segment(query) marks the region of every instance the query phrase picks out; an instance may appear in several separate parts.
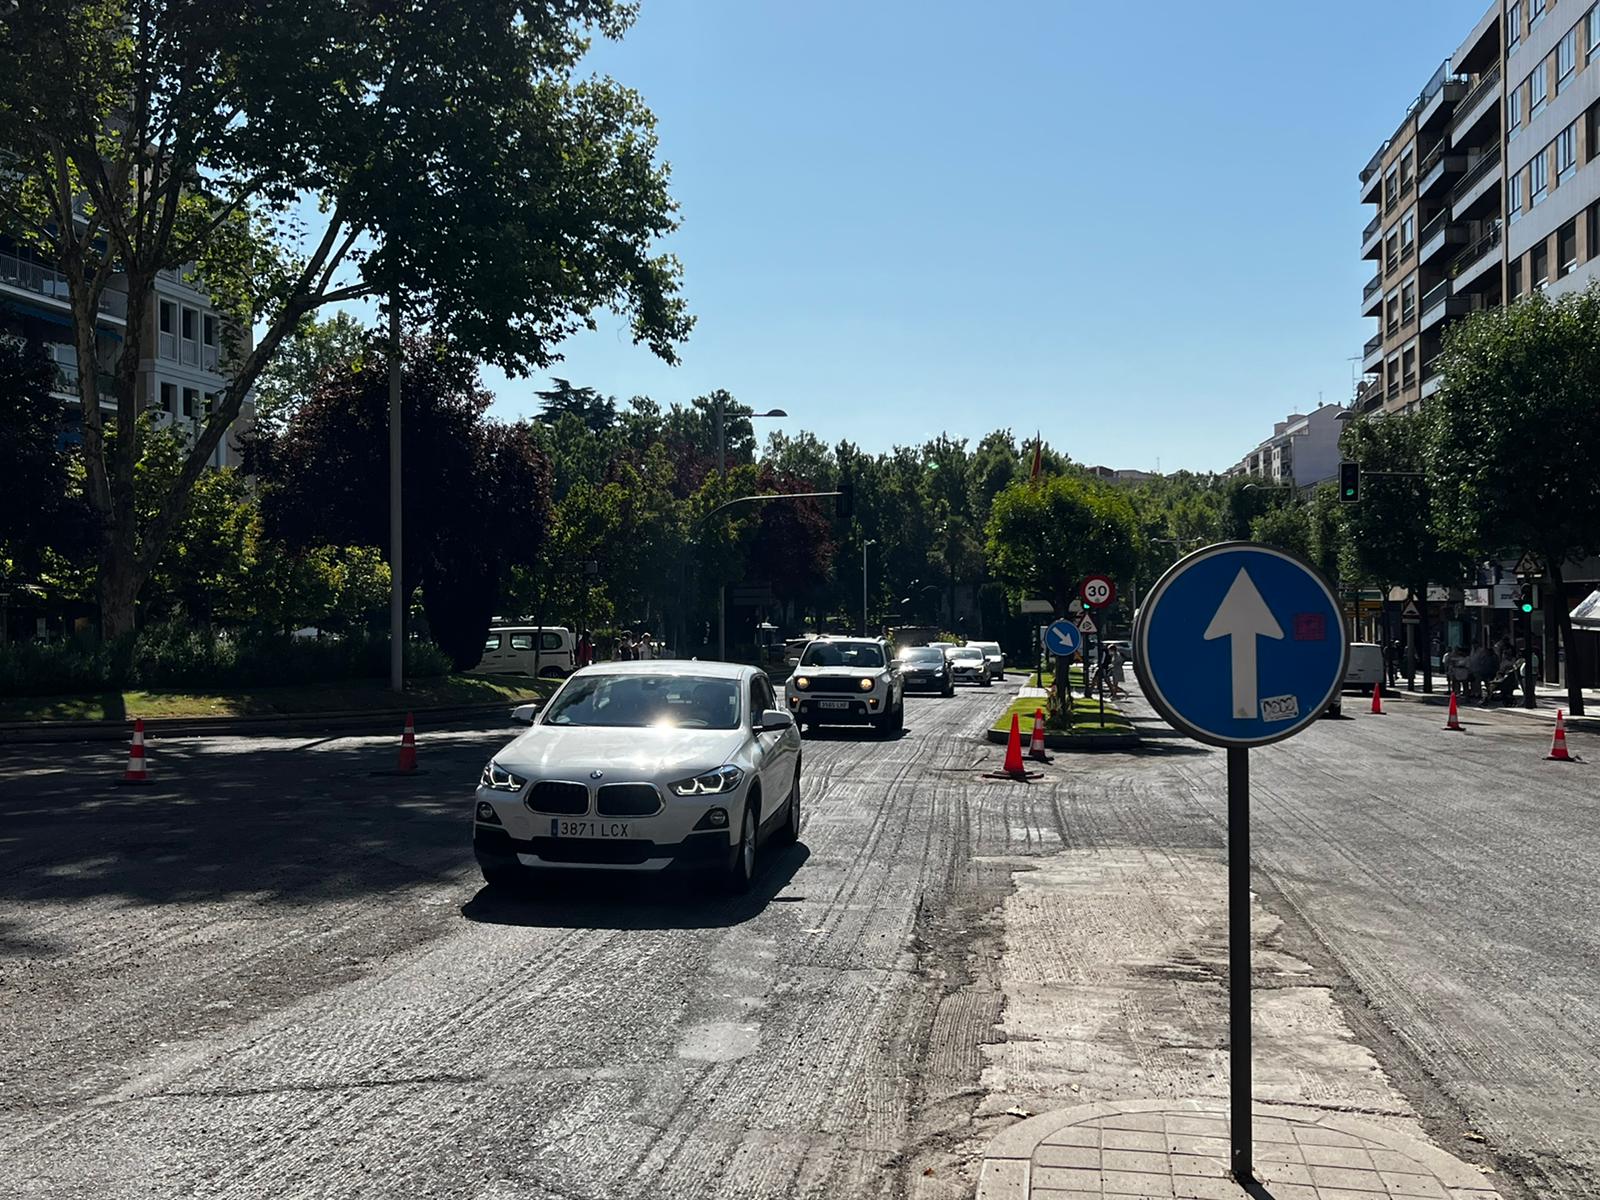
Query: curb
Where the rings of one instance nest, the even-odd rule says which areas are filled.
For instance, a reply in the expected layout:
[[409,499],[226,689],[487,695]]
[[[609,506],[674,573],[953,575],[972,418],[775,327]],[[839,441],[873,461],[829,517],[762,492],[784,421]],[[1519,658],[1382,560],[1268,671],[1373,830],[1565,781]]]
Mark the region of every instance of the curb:
[[[1046,732],[1045,745],[1050,750],[1076,751],[1107,749],[1121,749],[1140,744],[1143,740],[1143,735],[1136,731],[1124,734],[1074,735]],[[1005,745],[1009,738],[1009,730],[1003,732],[991,729],[986,731],[986,738],[992,743]]]
[[[519,702],[509,699],[487,703],[415,709],[348,710],[316,713],[251,716],[150,718],[143,720],[146,736],[183,737],[214,737],[274,733],[314,733],[331,730],[352,731],[367,729],[382,733],[411,711],[417,725],[437,726],[497,714],[504,716]],[[65,722],[0,722],[0,745],[13,745],[70,742],[125,741],[131,736],[133,717],[122,720]]]

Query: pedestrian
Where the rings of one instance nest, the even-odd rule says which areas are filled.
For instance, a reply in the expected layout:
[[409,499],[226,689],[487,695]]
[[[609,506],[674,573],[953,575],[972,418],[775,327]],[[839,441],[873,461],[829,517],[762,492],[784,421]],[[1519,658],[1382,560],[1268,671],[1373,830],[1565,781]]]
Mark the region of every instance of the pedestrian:
[[1450,693],[1464,699],[1470,675],[1469,659],[1463,647],[1456,645],[1444,660]]
[[641,660],[649,660],[655,658],[655,653],[651,637],[647,631],[641,637],[637,645],[637,657]]
[[1399,670],[1398,643],[1391,639],[1386,639],[1383,645],[1383,660],[1386,682],[1391,688],[1397,683]]
[[635,657],[635,649],[631,634],[624,632],[618,638],[618,657],[620,661],[633,661]]
[[1407,689],[1414,692],[1416,688],[1416,677],[1418,669],[1418,658],[1417,649],[1413,639],[1407,643],[1404,654],[1405,673],[1407,678]]
[[1125,681],[1124,664],[1124,655],[1121,647],[1114,642],[1109,649],[1107,659],[1107,669],[1109,673],[1112,695],[1114,699],[1121,699],[1125,695],[1123,685]]
[[577,649],[578,667],[583,668],[589,666],[593,660],[593,646],[589,635],[586,631],[580,637]]
[[1471,674],[1471,690],[1474,698],[1486,704],[1490,700],[1493,682],[1498,672],[1499,662],[1493,651],[1486,645],[1480,645],[1471,653],[1469,665]]

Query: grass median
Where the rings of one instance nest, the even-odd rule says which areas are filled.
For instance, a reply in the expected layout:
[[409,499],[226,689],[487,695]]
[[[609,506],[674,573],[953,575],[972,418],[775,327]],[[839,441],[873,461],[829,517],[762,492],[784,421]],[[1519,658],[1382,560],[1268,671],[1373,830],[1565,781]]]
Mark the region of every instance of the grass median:
[[0,721],[27,722],[84,721],[116,721],[134,718],[212,718],[297,715],[355,711],[391,712],[505,702],[514,704],[549,695],[555,686],[551,680],[535,681],[527,676],[457,674],[409,682],[403,694],[392,693],[383,679],[367,679],[275,687],[208,690],[110,691],[84,695],[0,698]]
[[[1134,728],[1130,720],[1109,701],[1105,705],[1103,718],[1098,699],[1088,699],[1075,695],[1072,699],[1073,720],[1070,728],[1061,719],[1046,726],[1051,734],[1070,734],[1074,736],[1095,736],[1135,733]],[[1046,704],[1045,697],[1022,697],[1013,702],[992,725],[992,729],[1001,733],[1009,733],[1013,715],[1019,717],[1024,740],[1030,735],[1035,711]]]

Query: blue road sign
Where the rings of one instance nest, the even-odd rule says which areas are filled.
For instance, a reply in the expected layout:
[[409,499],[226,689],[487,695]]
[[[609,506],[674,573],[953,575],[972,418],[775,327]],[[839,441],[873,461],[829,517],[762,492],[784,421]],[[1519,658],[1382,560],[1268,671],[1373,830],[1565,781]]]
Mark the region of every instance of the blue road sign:
[[1058,620],[1046,629],[1044,641],[1046,650],[1051,654],[1060,657],[1069,657],[1077,653],[1083,645],[1083,636],[1075,625],[1066,620]]
[[1261,545],[1233,541],[1193,553],[1168,570],[1147,595],[1135,628],[1135,667],[1150,703],[1176,728],[1204,742],[1233,748],[1260,745],[1289,737],[1319,717],[1344,681],[1347,647],[1341,613],[1333,590],[1316,570],[1293,555]]

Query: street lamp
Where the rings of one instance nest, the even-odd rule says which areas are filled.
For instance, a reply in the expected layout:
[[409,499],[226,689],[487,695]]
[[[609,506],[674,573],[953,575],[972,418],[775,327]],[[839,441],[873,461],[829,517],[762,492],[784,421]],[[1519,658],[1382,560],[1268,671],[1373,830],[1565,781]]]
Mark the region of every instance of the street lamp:
[[866,539],[862,545],[862,637],[869,636],[868,603],[867,564],[867,548],[877,544],[875,539]]
[[[726,475],[725,421],[727,414],[727,394],[719,390],[714,397],[714,417],[719,475]],[[743,415],[750,419],[777,418],[784,418],[788,416],[787,412],[779,407],[759,413],[751,411],[741,412],[736,409],[733,415]]]

